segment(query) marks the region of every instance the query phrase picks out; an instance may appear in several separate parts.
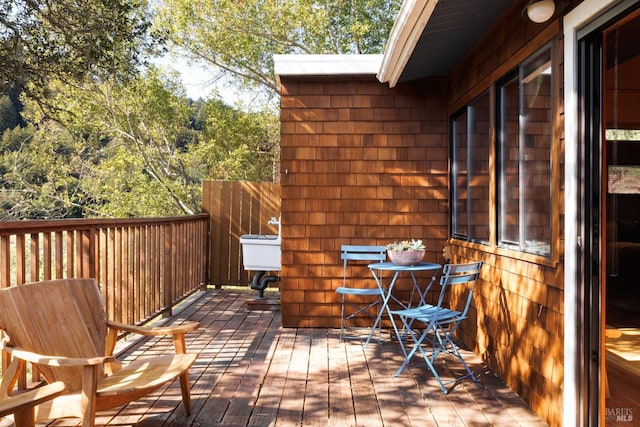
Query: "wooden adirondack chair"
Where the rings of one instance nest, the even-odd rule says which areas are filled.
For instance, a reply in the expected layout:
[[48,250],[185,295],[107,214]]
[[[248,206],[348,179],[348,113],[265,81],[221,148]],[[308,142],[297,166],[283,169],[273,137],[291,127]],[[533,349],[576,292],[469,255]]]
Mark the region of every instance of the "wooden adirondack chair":
[[[188,370],[198,355],[186,354],[184,334],[198,328],[200,323],[190,322],[179,325],[153,328],[131,326],[108,320],[97,284],[94,279],[61,279],[15,286],[0,290],[0,327],[9,343],[3,341],[0,349],[9,353],[15,358],[31,362],[49,384],[59,380],[65,384],[65,393],[35,407],[35,421],[68,417],[80,417],[84,426],[93,426],[96,411],[117,407],[147,395],[168,382],[179,378],[182,391],[182,398],[187,414],[191,411],[190,390]],[[113,355],[119,330],[144,335],[172,335],[176,354],[170,354],[139,359],[124,367]],[[20,369],[13,374],[16,379]]]

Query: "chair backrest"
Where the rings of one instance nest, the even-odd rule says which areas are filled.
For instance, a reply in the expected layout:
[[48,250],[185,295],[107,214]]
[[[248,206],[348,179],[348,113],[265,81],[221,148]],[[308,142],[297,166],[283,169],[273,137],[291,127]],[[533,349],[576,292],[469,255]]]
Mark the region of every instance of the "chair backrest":
[[443,272],[440,281],[441,289],[438,304],[441,308],[447,291],[451,286],[464,285],[470,285],[464,307],[460,316],[461,318],[466,317],[466,315],[472,300],[473,292],[477,280],[479,277],[483,261],[460,264],[446,264],[443,268]]
[[347,266],[349,261],[375,261],[382,262],[386,260],[386,246],[358,245],[342,245],[341,250],[341,258],[343,261],[343,284],[346,284]]
[[[11,344],[29,351],[45,355],[83,358],[105,356],[107,325],[107,317],[98,287],[94,279],[60,279],[15,286],[0,290],[0,328],[5,330],[11,339]],[[82,367],[53,367],[38,364],[38,369],[48,382],[64,381],[67,391],[73,392],[82,388]]]

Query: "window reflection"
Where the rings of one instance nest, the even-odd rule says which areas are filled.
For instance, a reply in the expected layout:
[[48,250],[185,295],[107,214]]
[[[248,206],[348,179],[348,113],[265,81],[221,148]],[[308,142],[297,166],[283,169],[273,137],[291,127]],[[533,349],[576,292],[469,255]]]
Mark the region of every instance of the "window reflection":
[[453,179],[453,187],[452,191],[453,207],[452,223],[454,236],[476,242],[489,243],[489,226],[490,200],[489,196],[490,176],[489,164],[490,152],[490,102],[489,93],[485,92],[463,109],[452,121]]
[[548,256],[550,254],[551,234],[551,159],[552,137],[551,62],[550,49],[547,48],[520,66],[499,84],[498,144],[500,156],[499,169],[499,245]]

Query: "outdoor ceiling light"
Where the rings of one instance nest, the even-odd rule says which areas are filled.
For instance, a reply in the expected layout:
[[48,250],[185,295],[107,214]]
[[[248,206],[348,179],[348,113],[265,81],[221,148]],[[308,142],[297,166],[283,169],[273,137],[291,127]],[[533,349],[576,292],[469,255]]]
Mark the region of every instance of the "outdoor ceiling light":
[[535,23],[543,23],[549,20],[553,15],[555,11],[556,6],[555,5],[554,0],[531,0],[527,5],[525,9],[529,19]]

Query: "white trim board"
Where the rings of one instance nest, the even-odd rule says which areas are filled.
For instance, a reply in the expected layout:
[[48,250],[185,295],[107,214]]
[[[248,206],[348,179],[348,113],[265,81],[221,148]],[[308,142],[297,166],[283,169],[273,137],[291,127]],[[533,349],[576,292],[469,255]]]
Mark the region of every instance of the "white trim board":
[[579,310],[578,304],[579,284],[577,280],[578,266],[580,262],[578,255],[578,229],[578,192],[581,185],[578,181],[578,62],[578,31],[597,18],[607,9],[616,4],[619,0],[585,0],[564,17],[563,25],[564,31],[564,97],[565,119],[565,248],[564,303],[565,318],[564,325],[564,376],[563,399],[563,427],[581,427],[580,400],[584,398],[579,386],[582,382],[579,377],[581,366],[579,361],[582,356],[579,352],[575,341],[581,333],[578,322]]
[[290,54],[292,55],[274,55],[274,72],[279,83],[280,76],[331,76],[348,75],[352,76],[361,75],[368,75],[375,76],[379,70],[384,55],[362,54],[311,55]]

